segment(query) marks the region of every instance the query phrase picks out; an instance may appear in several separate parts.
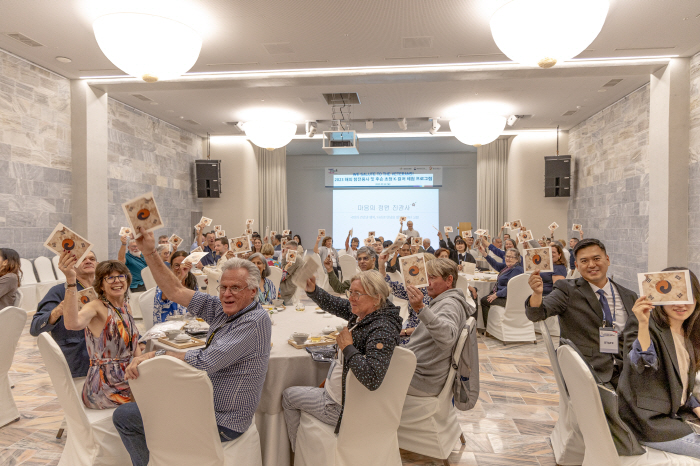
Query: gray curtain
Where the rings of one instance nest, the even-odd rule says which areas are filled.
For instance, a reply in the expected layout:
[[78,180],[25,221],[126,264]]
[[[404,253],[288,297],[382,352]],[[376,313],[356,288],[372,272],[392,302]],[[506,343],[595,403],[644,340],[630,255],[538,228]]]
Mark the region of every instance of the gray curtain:
[[260,233],[262,234],[269,225],[270,230],[280,232],[288,227],[287,198],[286,167],[286,148],[282,148],[271,151],[253,145],[258,165],[258,188]]
[[500,228],[507,220],[507,206],[508,190],[507,169],[508,155],[511,137],[506,139],[497,139],[491,143],[477,148],[477,224],[473,229],[488,229],[490,236],[496,236],[499,232]]

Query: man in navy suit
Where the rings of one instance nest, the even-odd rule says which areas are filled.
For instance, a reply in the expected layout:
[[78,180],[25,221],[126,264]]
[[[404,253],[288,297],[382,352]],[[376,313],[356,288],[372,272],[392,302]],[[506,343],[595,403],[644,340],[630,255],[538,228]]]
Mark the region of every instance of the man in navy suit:
[[[574,250],[575,264],[582,277],[575,280],[559,280],[554,283],[553,290],[548,296],[543,297],[543,283],[538,271],[532,274],[528,281],[533,293],[525,302],[527,317],[534,322],[542,321],[551,316],[559,316],[561,337],[572,341],[602,381],[616,387],[622,369],[624,333],[637,331],[638,322],[632,310],[637,297],[635,293],[608,279],[607,272],[610,262],[604,244],[596,239],[584,239],[577,244]],[[601,351],[601,331],[606,329],[606,334],[617,333],[617,348]]]
[[[65,295],[65,282],[51,288],[38,305],[37,311],[33,316],[30,328],[30,334],[35,337],[44,332],[50,332],[56,342],[65,356],[73,377],[86,377],[90,363],[86,345],[84,330],[76,331],[70,331],[65,328],[63,320],[63,303]],[[93,286],[97,260],[95,254],[91,251],[77,268],[77,290],[80,291]]]

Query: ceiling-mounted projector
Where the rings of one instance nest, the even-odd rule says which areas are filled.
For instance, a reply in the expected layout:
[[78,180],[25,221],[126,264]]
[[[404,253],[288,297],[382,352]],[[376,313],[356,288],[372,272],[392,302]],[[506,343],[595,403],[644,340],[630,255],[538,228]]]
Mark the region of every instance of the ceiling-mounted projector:
[[355,131],[323,131],[323,149],[330,155],[355,155],[359,154],[357,136]]

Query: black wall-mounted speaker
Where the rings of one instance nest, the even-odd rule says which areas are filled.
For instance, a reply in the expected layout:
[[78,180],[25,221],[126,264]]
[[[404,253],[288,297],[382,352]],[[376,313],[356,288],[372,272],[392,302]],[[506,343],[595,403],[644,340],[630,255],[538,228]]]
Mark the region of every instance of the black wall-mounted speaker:
[[221,191],[221,181],[220,160],[195,160],[197,196],[199,198],[219,198]]
[[570,197],[571,179],[571,162],[572,160],[570,155],[563,155],[559,156],[545,156],[545,197]]

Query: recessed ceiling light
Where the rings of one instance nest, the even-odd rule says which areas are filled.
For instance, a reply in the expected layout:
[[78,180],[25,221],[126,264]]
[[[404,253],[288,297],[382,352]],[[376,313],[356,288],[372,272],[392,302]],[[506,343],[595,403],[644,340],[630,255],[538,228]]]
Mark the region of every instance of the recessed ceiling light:
[[55,57],[56,60],[62,63],[70,63],[73,61],[70,58],[61,56],[59,56]]

